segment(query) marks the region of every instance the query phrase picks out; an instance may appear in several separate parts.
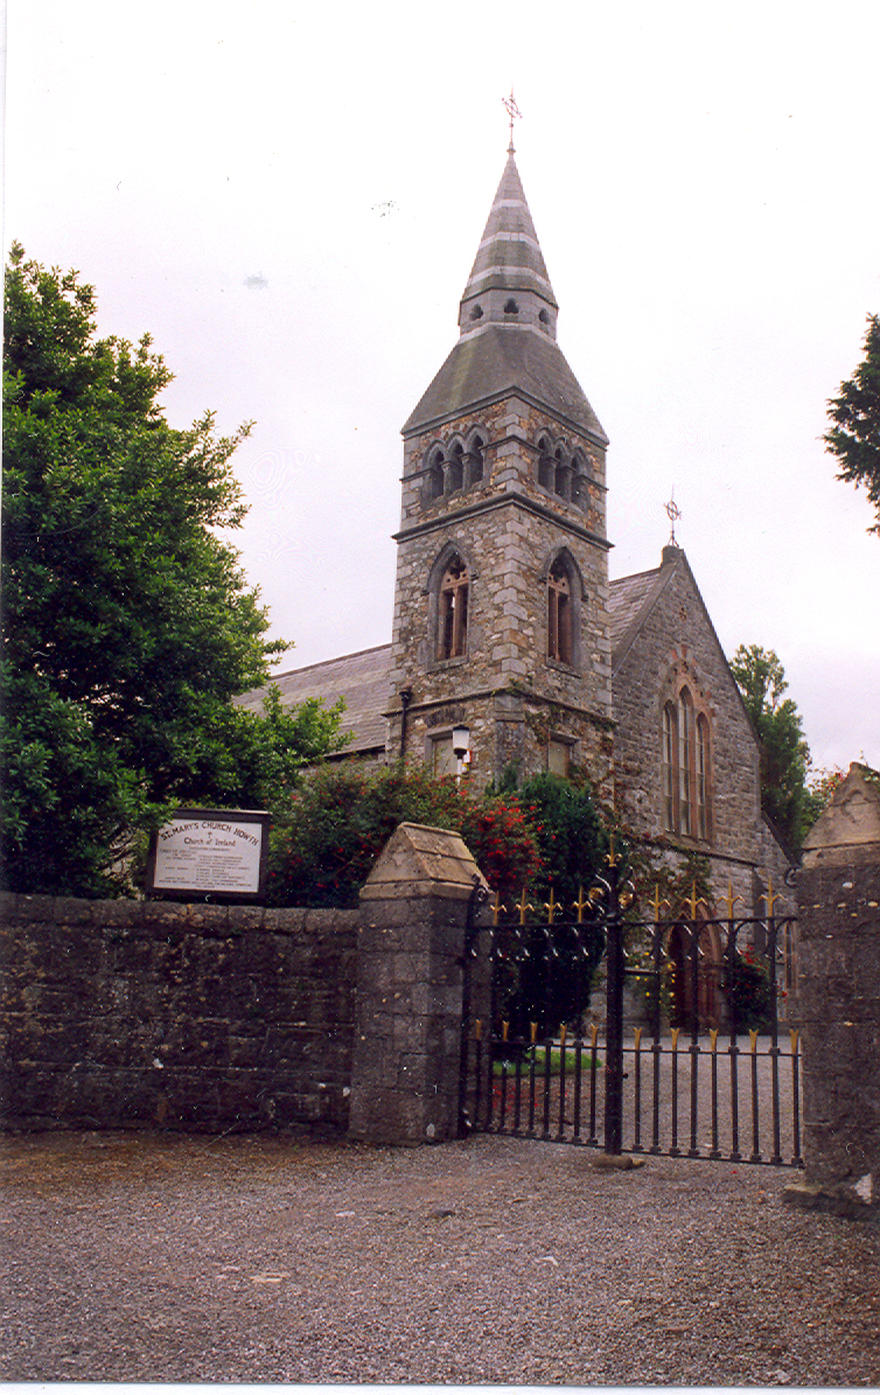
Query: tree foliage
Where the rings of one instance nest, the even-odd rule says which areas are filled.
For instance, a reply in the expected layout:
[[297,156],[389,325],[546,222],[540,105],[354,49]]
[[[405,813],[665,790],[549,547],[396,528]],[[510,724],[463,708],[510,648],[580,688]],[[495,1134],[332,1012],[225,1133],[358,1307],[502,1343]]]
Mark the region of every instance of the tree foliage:
[[[605,870],[603,859],[608,847],[608,835],[590,787],[578,773],[569,779],[547,772],[525,779],[518,794],[538,842],[542,866],[529,888],[530,898],[544,922],[551,895],[559,908],[554,917],[561,922],[572,921],[581,893],[587,893],[596,875]],[[531,936],[528,954],[502,993],[501,1008],[515,1036],[528,1036],[530,1023],[537,1023],[540,1037],[558,1031],[562,1023],[577,1023],[589,1005],[594,973],[604,951],[604,934],[584,923],[577,936],[563,931],[554,933],[551,955],[544,925],[536,927]]]
[[275,905],[356,906],[360,889],[386,841],[401,822],[414,822],[460,831],[492,888],[505,896],[518,891],[541,868],[537,839],[516,796],[475,796],[452,780],[437,780],[424,771],[404,771],[398,766],[372,768],[352,763],[325,765],[301,781],[284,810],[278,812],[271,842],[269,897]]
[[171,801],[259,803],[270,786],[334,742],[339,717],[313,707],[288,715],[271,699],[264,719],[233,706],[232,697],[266,681],[271,657],[287,646],[266,641],[267,614],[240,569],[237,551],[217,534],[240,524],[245,510],[229,459],[249,428],[218,438],[210,413],[184,431],[168,425],[158,400],[171,375],[146,335],[137,346],[96,335],[94,292],[73,273],[45,269],[13,247],[5,285],[3,550],[2,562],[3,840],[7,885],[17,890],[96,894],[111,889],[110,870],[131,830],[146,827]]
[[[518,791],[472,793],[465,781],[437,780],[426,771],[401,770],[398,765],[376,769],[350,763],[325,765],[301,780],[271,834],[269,898],[275,905],[356,906],[360,890],[382,848],[400,822],[411,821],[459,831],[489,883],[511,915],[523,888],[538,908],[552,895],[563,910],[556,918],[573,919],[573,904],[581,887],[586,891],[600,864],[608,839],[588,786],[550,774],[533,777]],[[537,1021],[541,1032],[558,1029],[560,1022],[576,1020],[588,1005],[593,972],[605,945],[597,931],[587,959],[566,940],[554,945],[554,954],[548,958],[545,931],[537,928],[531,953],[510,970],[499,990],[499,1010],[511,1023],[515,1034],[528,1032],[528,1022]],[[590,937],[586,926],[580,944]]]
[[543,868],[534,890],[548,892],[552,884],[555,899],[564,907],[564,913],[569,916],[581,889],[588,890],[591,880],[602,867],[602,860],[607,848],[607,835],[590,786],[580,778],[567,778],[548,772],[525,779],[520,791],[520,798],[536,831]]
[[841,465],[837,478],[864,487],[877,515],[877,522],[868,530],[880,534],[880,315],[870,315],[864,346],[865,357],[849,380],[840,385],[840,395],[828,402],[828,416],[832,425],[823,440]]
[[731,661],[730,666],[760,741],[760,771],[762,806],[765,813],[794,851],[800,848],[809,825],[809,808],[806,784],[810,753],[802,728],[802,720],[794,700],[783,697],[788,687],[782,665],[776,653],[756,645],[740,645]]

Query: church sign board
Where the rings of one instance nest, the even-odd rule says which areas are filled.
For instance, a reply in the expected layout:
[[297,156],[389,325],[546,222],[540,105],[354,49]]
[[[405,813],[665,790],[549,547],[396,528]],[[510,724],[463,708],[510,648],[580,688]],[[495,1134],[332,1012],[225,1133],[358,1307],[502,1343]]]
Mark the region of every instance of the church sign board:
[[269,814],[264,811],[181,808],[154,834],[147,875],[147,895],[175,899],[214,899],[226,901],[252,901],[262,899],[266,872]]

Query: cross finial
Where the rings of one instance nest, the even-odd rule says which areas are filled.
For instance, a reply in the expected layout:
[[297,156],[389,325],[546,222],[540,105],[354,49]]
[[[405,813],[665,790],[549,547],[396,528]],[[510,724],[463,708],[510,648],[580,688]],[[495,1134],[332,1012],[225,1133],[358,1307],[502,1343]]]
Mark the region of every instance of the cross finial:
[[514,119],[520,119],[522,115],[518,107],[514,97],[513,89],[511,89],[511,93],[509,97],[501,98],[508,114],[510,129],[510,133],[508,151],[509,154],[514,154],[513,133]]
[[671,499],[665,505],[666,512],[671,524],[670,545],[677,546],[675,536],[675,523],[682,518],[682,512],[674,500],[674,487],[673,487]]

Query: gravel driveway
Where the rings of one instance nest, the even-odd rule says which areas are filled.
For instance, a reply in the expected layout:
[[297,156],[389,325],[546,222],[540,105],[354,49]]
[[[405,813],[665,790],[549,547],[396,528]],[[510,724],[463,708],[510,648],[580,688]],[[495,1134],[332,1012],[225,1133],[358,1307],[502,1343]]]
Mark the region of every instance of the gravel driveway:
[[600,1171],[586,1149],[489,1136],[418,1150],[380,1149],[286,1138],[59,1133],[8,1138],[3,1145],[5,1270],[0,1374],[5,1380],[183,1382],[357,1382],[880,1385],[880,1231],[865,1224],[787,1208],[780,1198],[790,1170],[658,1158],[633,1171]]

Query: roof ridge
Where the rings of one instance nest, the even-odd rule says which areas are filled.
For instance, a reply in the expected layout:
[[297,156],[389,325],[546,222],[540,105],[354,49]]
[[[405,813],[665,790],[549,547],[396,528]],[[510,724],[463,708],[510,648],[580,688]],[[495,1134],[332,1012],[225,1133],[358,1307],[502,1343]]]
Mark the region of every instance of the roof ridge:
[[613,586],[628,581],[634,581],[649,576],[658,574],[662,569],[662,563],[660,567],[646,569],[640,572],[627,574],[623,576],[615,578],[609,578],[609,586]]
[[[653,608],[662,593],[670,582],[673,574],[677,568],[677,562],[668,565],[664,563],[658,568],[651,569],[628,578],[620,578],[621,581],[653,577],[654,581],[621,634],[619,642],[612,649],[612,667],[618,667],[631,648],[646,616]],[[614,584],[609,582],[609,589]]]
[[273,682],[292,675],[306,673],[311,670],[325,667],[330,664],[342,662],[343,660],[356,658],[386,649],[391,650],[391,641],[383,644],[368,647],[361,650],[342,655],[337,655],[327,659],[299,667],[272,674],[266,684],[260,685],[262,687],[268,686]]

